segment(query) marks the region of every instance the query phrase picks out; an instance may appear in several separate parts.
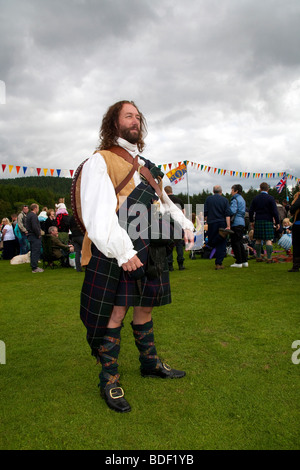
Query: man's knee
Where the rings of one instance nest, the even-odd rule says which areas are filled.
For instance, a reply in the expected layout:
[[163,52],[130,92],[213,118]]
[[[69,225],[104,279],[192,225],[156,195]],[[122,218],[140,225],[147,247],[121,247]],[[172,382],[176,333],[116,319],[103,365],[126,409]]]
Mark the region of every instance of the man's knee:
[[110,319],[111,320],[115,323],[119,323],[121,324],[125,316],[126,312],[126,307],[120,306],[114,306]]

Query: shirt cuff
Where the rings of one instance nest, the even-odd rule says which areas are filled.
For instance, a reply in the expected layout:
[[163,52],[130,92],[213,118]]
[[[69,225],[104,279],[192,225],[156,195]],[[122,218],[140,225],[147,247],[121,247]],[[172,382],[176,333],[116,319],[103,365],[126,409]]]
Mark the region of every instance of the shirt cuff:
[[118,266],[121,267],[122,265],[123,264],[128,262],[131,258],[137,254],[137,251],[133,249],[132,249],[125,254],[116,258],[118,263]]

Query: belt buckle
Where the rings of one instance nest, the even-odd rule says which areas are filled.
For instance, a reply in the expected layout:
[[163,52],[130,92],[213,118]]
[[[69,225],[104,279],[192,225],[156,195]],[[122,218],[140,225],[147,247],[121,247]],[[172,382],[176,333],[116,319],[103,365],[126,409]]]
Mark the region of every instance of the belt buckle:
[[116,399],[121,398],[124,396],[124,392],[122,388],[120,387],[114,387],[116,388],[111,388],[109,391],[110,396],[112,399]]

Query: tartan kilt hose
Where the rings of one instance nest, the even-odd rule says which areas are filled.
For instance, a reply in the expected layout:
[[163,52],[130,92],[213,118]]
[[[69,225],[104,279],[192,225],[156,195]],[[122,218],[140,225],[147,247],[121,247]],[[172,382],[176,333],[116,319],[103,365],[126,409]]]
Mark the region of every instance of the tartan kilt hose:
[[257,220],[256,222],[255,220],[254,231],[254,239],[263,240],[273,240],[274,238],[274,229],[273,222],[262,220]]

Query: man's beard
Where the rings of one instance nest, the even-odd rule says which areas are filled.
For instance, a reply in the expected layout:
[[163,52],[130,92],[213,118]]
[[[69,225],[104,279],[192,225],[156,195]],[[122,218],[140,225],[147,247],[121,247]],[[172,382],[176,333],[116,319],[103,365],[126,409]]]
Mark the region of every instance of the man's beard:
[[[138,128],[130,128],[132,129],[124,128],[119,129],[120,137],[132,144],[137,144],[140,139],[140,132]],[[138,131],[133,133],[133,132],[131,131],[135,130]]]

